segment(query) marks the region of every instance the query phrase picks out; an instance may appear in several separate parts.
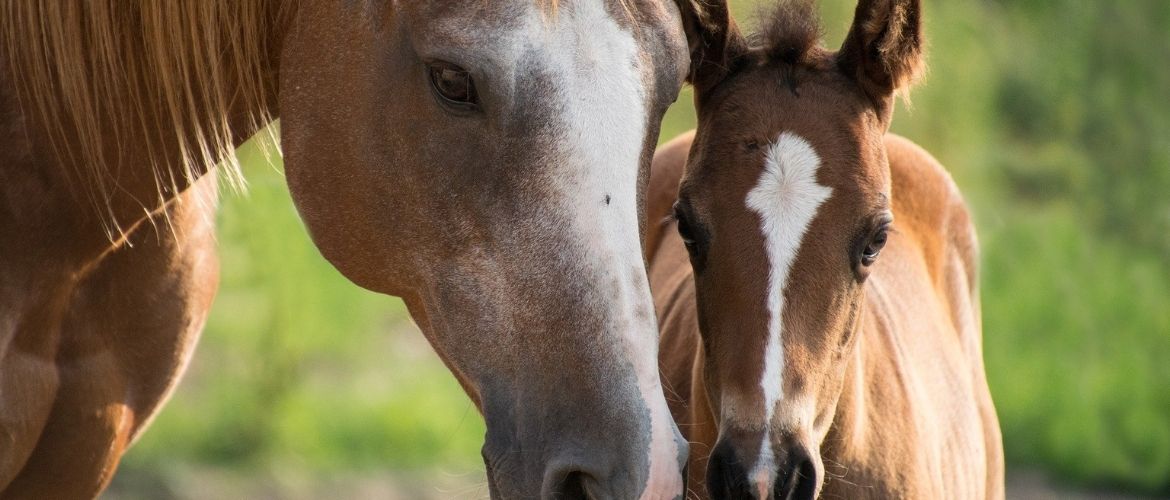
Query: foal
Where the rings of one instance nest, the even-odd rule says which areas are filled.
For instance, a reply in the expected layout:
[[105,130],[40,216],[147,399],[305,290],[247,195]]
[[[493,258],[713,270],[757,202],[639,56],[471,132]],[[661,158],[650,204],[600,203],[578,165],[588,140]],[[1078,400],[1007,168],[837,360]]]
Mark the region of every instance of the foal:
[[810,2],[785,2],[753,38],[741,38],[723,5],[709,13],[708,22],[689,27],[711,43],[693,72],[699,125],[696,133],[679,137],[661,149],[653,162],[648,210],[651,285],[662,332],[660,361],[673,413],[692,445],[690,464],[692,491],[718,498],[1003,498],[1003,470],[1000,432],[983,370],[974,231],[964,202],[949,175],[928,153],[903,138],[887,134],[895,95],[916,77],[921,66],[920,0],[862,0],[842,49],[834,53],[817,46],[818,29]]

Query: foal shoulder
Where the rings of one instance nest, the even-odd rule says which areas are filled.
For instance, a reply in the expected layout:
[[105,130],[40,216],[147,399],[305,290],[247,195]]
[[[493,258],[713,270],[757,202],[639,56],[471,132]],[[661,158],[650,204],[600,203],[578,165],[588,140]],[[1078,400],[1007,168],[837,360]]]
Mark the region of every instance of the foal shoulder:
[[893,134],[887,134],[884,141],[891,170],[895,224],[899,231],[910,232],[921,245],[932,275],[937,281],[944,278],[947,261],[956,257],[960,260],[970,291],[974,291],[977,274],[978,246],[970,213],[960,191],[948,171],[929,152],[906,138]]
[[[942,384],[951,384],[947,390],[958,399],[936,398],[950,406],[939,413],[950,423],[982,430],[982,442],[976,434],[953,433],[963,439],[950,445],[955,463],[962,465],[952,471],[966,471],[975,484],[986,484],[986,498],[1003,498],[1002,438],[987,384],[982,355],[982,332],[977,279],[978,244],[969,209],[951,176],[938,161],[921,147],[902,137],[888,134],[885,141],[893,181],[893,201],[897,231],[906,232],[921,248],[939,297],[954,327],[956,344],[960,358],[951,358],[947,366],[954,369],[951,378],[932,370],[927,378]],[[972,393],[977,419],[961,425],[955,416],[964,395]],[[928,370],[939,369],[927,363]]]

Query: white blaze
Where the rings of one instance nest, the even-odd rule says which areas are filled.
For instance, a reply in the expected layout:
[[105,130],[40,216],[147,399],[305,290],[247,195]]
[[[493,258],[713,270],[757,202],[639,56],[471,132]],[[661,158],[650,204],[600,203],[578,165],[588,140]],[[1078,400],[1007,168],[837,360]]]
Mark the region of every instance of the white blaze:
[[817,183],[817,172],[822,162],[813,147],[800,136],[785,131],[767,150],[765,167],[756,186],[747,194],[746,206],[759,215],[769,266],[767,302],[769,318],[763,370],[760,383],[764,398],[765,418],[765,430],[759,459],[754,469],[755,474],[770,474],[775,468],[768,429],[778,402],[783,396],[782,377],[785,362],[782,342],[784,294],[791,267],[801,246],[804,234],[820,207],[831,195],[831,189]]
[[[591,271],[592,298],[609,312],[606,331],[614,336],[600,339],[596,349],[621,357],[622,365],[632,366],[638,390],[650,417],[650,443],[641,458],[647,458],[650,472],[639,496],[646,500],[679,498],[685,494],[679,464],[682,451],[675,439],[677,431],[664,397],[657,365],[658,333],[641,248],[637,200],[638,176],[649,122],[646,72],[652,70],[640,57],[641,51],[635,36],[607,12],[606,1],[563,2],[553,12],[542,12],[533,1],[526,13],[516,12],[515,30],[493,33],[466,50],[499,66],[496,92],[504,97],[540,97],[540,104],[556,111],[551,123],[536,124],[556,150],[546,156],[555,169],[552,199],[559,216],[532,222],[549,224],[548,233],[568,236],[558,257]],[[516,83],[535,75],[549,80],[538,88],[521,88]],[[463,26],[456,23],[446,27],[454,38],[466,37]]]
[[[650,415],[649,475],[641,496],[642,500],[673,499],[684,495],[678,460],[681,451],[675,441],[676,429],[663,395],[657,364],[658,335],[640,241],[637,202],[637,179],[648,121],[645,84],[636,39],[607,13],[603,2],[575,2],[557,13],[556,26],[544,25],[546,53],[565,112],[564,146],[571,153],[569,163],[580,167],[575,175],[569,174],[561,188],[566,210],[571,210],[574,239],[588,245],[586,259],[602,268],[617,289],[603,291],[607,299],[623,309],[610,328],[621,335],[621,346],[634,369],[639,391]],[[581,258],[575,250],[568,258]]]

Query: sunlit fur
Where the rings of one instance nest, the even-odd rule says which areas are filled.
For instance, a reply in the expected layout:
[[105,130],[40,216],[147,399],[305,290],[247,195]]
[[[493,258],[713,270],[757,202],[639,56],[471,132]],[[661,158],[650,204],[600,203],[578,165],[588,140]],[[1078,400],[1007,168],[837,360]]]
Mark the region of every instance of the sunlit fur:
[[[158,190],[158,200],[141,200],[148,211],[196,179],[212,165],[222,162],[222,176],[232,184],[242,184],[234,152],[236,141],[227,118],[233,114],[250,115],[253,131],[270,122],[274,103],[265,97],[271,76],[263,73],[275,48],[266,34],[282,22],[282,1],[237,1],[223,0],[139,2],[117,2],[73,0],[24,0],[0,3],[0,42],[17,71],[15,79],[45,123],[54,124],[50,132],[55,149],[76,175],[76,185],[98,210],[105,210],[118,187],[112,184],[108,169],[125,168],[106,144],[113,141],[119,148],[137,148],[149,152]],[[122,232],[125,222],[105,217],[112,235]],[[162,116],[147,113],[143,102],[162,103]],[[171,144],[176,144],[182,155],[175,159]]]

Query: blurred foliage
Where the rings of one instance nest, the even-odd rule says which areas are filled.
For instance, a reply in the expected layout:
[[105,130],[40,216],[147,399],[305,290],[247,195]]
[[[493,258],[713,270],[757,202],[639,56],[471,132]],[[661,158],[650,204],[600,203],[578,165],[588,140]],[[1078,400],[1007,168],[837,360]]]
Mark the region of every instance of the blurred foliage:
[[[931,72],[924,84],[912,92],[913,105],[899,107],[893,129],[928,148],[950,169],[976,212],[983,248],[982,288],[986,367],[1001,420],[1010,467],[1038,467],[1074,483],[1170,494],[1170,195],[1170,1],[1142,0],[1119,2],[987,0],[956,2],[927,1],[925,10]],[[362,468],[419,468],[476,469],[484,425],[455,382],[409,324],[399,301],[362,291],[337,275],[312,247],[290,203],[278,169],[268,168],[256,149],[245,149],[250,188],[246,196],[226,195],[219,219],[224,281],[198,355],[178,393],[127,458],[124,470],[156,470],[177,462],[268,468],[289,463],[316,471]],[[853,2],[823,1],[827,46],[839,45],[852,15]],[[663,140],[694,126],[687,90],[663,123]],[[749,27],[753,2],[735,2],[735,12]]]
[[460,473],[479,468],[478,454],[484,426],[475,409],[411,323],[400,300],[367,292],[351,284],[329,265],[310,242],[290,200],[277,157],[272,167],[254,140],[239,150],[250,185],[245,195],[227,193],[220,208],[218,235],[222,269],[220,291],[196,355],[177,393],[126,459],[123,468],[131,474],[151,474],[189,462],[258,470],[301,468],[325,473],[364,468],[423,469],[442,463],[449,472]]
[[914,92],[912,109],[900,109],[893,130],[920,142],[950,168],[975,210],[983,247],[982,288],[986,369],[999,413],[1009,465],[1032,464],[1077,483],[1170,493],[1170,195],[1170,65],[1170,1],[1087,2],[1062,1],[927,3],[931,73],[925,85]]

